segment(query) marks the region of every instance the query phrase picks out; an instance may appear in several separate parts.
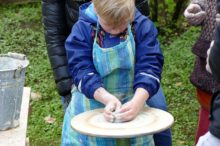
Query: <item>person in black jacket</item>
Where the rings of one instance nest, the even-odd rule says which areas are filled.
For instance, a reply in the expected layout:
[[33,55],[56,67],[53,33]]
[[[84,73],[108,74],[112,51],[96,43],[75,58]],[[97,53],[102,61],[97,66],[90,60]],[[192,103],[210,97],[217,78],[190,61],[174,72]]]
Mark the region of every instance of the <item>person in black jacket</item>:
[[68,71],[66,53],[64,46],[64,43],[67,37],[71,31],[73,24],[77,21],[78,17],[78,9],[80,5],[84,3],[90,1],[88,0],[75,1],[73,0],[43,0],[42,3],[43,22],[44,26],[45,34],[45,39],[46,41],[48,54],[51,65],[53,72],[54,77],[56,84],[57,90],[60,96],[62,96],[64,109],[67,107],[71,97],[71,89],[72,79]]
[[[42,0],[42,5],[43,21],[45,33],[45,39],[46,41],[48,54],[52,69],[58,93],[62,98],[63,106],[65,110],[68,105],[71,98],[71,92],[72,78],[69,73],[67,64],[66,51],[64,47],[65,40],[70,33],[73,25],[78,19],[78,10],[80,5],[86,2],[88,2],[91,0]],[[172,144],[170,129],[165,131],[154,135],[154,139],[156,146],[171,146]],[[143,15],[147,16],[149,15],[148,0],[136,0],[135,2],[138,9]],[[164,98],[156,100],[149,101],[152,105],[157,104],[155,107],[165,110],[167,110],[166,103],[163,95],[157,95]]]
[[[213,96],[212,98],[210,116],[210,121],[209,130],[204,136],[200,137],[198,144],[195,146],[220,146],[220,91],[217,91]],[[217,9],[218,13],[216,18],[217,26],[216,28],[214,41],[212,43],[210,48],[207,53],[208,56],[206,68],[214,77],[216,80],[217,81],[220,83],[220,0],[218,0],[217,3]]]

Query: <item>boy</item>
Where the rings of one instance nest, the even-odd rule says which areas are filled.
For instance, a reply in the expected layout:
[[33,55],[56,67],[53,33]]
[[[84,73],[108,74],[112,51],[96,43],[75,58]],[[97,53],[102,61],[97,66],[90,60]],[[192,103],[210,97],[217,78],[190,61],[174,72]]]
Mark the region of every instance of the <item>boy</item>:
[[[93,0],[92,3],[88,3],[81,6],[79,19],[74,26],[70,35],[67,40],[65,45],[67,53],[69,68],[75,86],[72,90],[72,99],[65,113],[62,136],[62,145],[117,145],[117,142],[121,141],[130,143],[132,145],[142,145],[149,146],[154,145],[153,140],[151,135],[128,139],[122,139],[98,138],[82,135],[71,129],[70,125],[70,121],[72,117],[86,111],[102,107],[105,107],[104,116],[107,121],[112,122],[115,120],[123,122],[133,120],[145,105],[145,101],[155,94],[159,88],[162,68],[163,64],[163,56],[157,38],[157,31],[152,22],[135,9],[134,0]],[[112,110],[117,110],[119,114],[115,118],[112,114]]]

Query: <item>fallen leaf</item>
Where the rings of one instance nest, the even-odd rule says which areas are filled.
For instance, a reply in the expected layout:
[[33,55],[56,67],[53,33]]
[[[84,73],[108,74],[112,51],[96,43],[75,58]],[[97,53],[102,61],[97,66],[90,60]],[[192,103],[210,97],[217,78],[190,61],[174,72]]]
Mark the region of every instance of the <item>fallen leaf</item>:
[[42,97],[40,93],[31,92],[31,100],[36,101],[40,100]]
[[182,82],[178,82],[174,85],[177,87],[182,85]]
[[44,118],[45,122],[51,124],[53,124],[56,120],[57,119],[50,117],[52,116],[48,116]]

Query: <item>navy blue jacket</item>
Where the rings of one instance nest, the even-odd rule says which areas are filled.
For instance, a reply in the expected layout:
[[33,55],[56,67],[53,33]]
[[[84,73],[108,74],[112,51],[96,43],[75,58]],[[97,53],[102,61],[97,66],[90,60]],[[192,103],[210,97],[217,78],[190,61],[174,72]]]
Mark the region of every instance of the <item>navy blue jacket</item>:
[[[92,34],[97,23],[97,21],[86,14],[85,12],[88,7],[91,3],[87,3],[80,6],[79,19],[75,24],[72,29],[71,33],[67,39],[65,45],[66,50],[68,59],[69,71],[72,76],[73,80],[73,84],[75,84],[81,92],[85,94],[89,98],[94,98],[93,95],[96,89],[103,86],[102,79],[96,70],[93,64],[92,53],[93,39]],[[140,87],[145,89],[150,93],[150,97],[156,93],[159,88],[160,84],[161,74],[164,61],[163,57],[159,43],[157,39],[157,31],[154,25],[151,20],[144,16],[137,10],[136,11],[134,21],[133,23],[135,31],[136,55],[134,85],[133,83],[134,90]]]

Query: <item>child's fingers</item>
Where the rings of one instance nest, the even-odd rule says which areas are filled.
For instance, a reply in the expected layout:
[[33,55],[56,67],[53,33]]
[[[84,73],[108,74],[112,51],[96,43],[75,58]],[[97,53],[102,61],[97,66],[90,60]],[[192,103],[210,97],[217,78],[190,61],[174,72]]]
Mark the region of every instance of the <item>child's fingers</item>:
[[135,115],[134,117],[134,113],[133,115],[131,110],[128,110],[128,111],[121,113],[115,114],[115,121],[125,122],[130,121],[133,119],[134,119]]
[[118,112],[122,113],[126,112],[130,110],[130,107],[128,103],[124,103],[126,104],[122,105]]
[[111,115],[112,112],[109,110],[105,108],[104,113],[108,115]]
[[120,110],[121,106],[122,106],[120,102],[117,102],[115,105],[116,109],[115,107],[115,111],[119,112],[118,111]]
[[115,117],[111,114],[106,113],[104,112],[103,114],[106,121],[110,122],[114,122],[115,121]]
[[116,107],[114,103],[108,103],[110,104],[106,105],[105,110],[105,112],[110,113],[116,110]]

